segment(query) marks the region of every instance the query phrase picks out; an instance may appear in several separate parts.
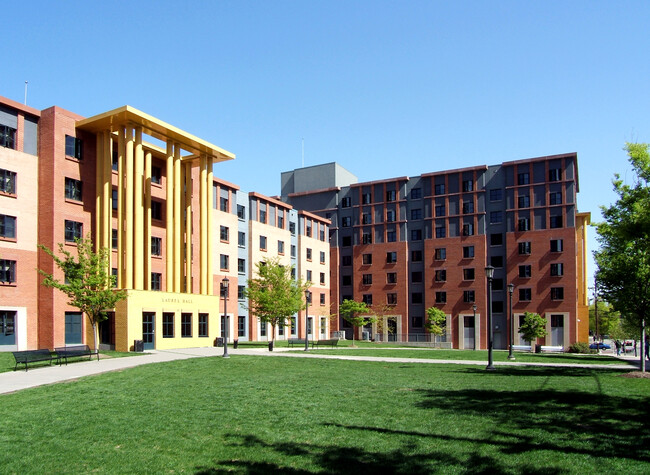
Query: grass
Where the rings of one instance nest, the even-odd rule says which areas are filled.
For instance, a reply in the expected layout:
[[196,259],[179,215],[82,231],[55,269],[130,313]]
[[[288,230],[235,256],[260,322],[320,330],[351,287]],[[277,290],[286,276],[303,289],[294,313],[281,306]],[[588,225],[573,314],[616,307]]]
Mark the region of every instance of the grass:
[[3,473],[149,473],[178,472],[203,474],[236,473],[431,473],[650,473],[650,443],[650,380],[622,378],[620,370],[577,368],[503,367],[492,373],[473,367],[287,358],[270,358],[233,355],[228,361],[221,358],[200,358],[150,365],[0,396],[0,417],[2,421],[0,463]]
[[[0,372],[13,371],[15,366],[15,360],[11,352],[0,352]],[[112,358],[119,357],[124,357],[141,355],[144,353],[121,352],[106,350],[100,350],[100,357],[108,357]],[[34,363],[29,363],[28,368],[43,366],[48,366],[50,362],[38,362]],[[84,361],[88,359],[87,357],[79,358],[70,358],[68,362],[71,364],[77,361]],[[20,364],[18,369],[24,369],[24,364]],[[55,364],[55,359],[51,364]]]

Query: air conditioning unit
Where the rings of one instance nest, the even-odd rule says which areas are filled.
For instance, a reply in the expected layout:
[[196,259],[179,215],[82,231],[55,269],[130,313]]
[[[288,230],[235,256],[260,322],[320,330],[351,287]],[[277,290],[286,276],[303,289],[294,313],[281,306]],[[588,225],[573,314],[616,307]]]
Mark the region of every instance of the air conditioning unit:
[[345,339],[345,331],[336,331],[332,332],[332,338],[344,339]]
[[370,341],[370,332],[368,331],[362,331],[362,340],[366,341]]

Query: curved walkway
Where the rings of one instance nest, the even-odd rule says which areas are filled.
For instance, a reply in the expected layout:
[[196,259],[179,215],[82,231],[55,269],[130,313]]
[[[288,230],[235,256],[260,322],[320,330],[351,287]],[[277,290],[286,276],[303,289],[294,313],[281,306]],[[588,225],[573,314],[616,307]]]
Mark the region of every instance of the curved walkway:
[[[27,371],[22,370],[0,373],[0,394],[9,393],[33,387],[78,379],[87,376],[113,371],[117,371],[142,365],[200,357],[214,357],[223,355],[223,348],[205,347],[201,348],[175,349],[171,350],[154,350],[138,356],[113,358],[103,358],[99,360],[83,361],[61,366],[56,365],[31,368]],[[487,361],[421,359],[417,358],[382,357],[314,354],[310,352],[303,352],[287,348],[275,348],[273,352],[269,352],[267,348],[240,348],[236,350],[229,347],[229,355],[249,355],[279,357],[312,358],[365,361],[377,361],[397,363],[450,364],[484,366]],[[528,363],[516,362],[494,362],[494,366],[531,366],[609,369],[626,369],[631,370],[635,368],[629,364],[612,364],[608,365],[557,363]]]

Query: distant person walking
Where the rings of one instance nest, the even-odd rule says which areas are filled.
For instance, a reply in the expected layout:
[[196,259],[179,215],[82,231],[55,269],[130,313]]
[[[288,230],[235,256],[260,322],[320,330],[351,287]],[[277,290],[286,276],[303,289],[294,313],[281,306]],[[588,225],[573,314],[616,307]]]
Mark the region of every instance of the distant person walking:
[[621,343],[619,339],[615,340],[616,354],[618,356],[620,356],[621,352]]

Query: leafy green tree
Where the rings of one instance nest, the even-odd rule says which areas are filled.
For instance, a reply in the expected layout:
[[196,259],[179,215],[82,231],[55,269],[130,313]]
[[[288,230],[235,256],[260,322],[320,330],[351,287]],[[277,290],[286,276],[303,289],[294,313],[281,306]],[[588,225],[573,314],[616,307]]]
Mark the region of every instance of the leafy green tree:
[[[518,330],[521,333],[523,340],[531,342],[536,339],[547,335],[546,326],[546,319],[538,314],[529,312],[526,311],[523,316],[522,323]],[[532,344],[531,345],[531,352],[532,350]]]
[[[596,275],[599,285],[600,294],[617,309],[630,324],[637,329],[636,336],[641,336],[642,342],[645,324],[650,314],[650,156],[648,144],[627,143],[625,148],[634,172],[630,185],[616,174],[613,183],[614,190],[618,196],[617,202],[608,207],[600,206],[605,221],[596,224],[597,238],[601,248],[593,253],[598,268]],[[645,371],[644,345],[641,344],[640,358],[641,370]]]
[[[616,311],[610,303],[598,299],[598,331],[600,335],[611,335],[614,329],[620,326],[620,312]],[[595,305],[592,303],[589,308],[589,328],[595,335],[596,327]]]
[[281,265],[278,258],[260,260],[256,265],[256,277],[248,280],[248,285],[244,292],[248,302],[248,310],[262,322],[271,325],[272,344],[275,340],[275,328],[280,325],[285,326],[290,325],[290,320],[298,311],[307,308],[304,299],[304,292],[310,284],[291,278],[292,266],[285,266]]
[[431,307],[426,309],[427,318],[425,324],[425,328],[432,334],[438,336],[442,335],[444,331],[446,323],[446,314],[441,310],[435,307]]
[[39,269],[39,273],[44,276],[43,285],[58,289],[68,296],[70,305],[76,307],[87,316],[92,326],[94,341],[94,349],[98,352],[98,324],[107,318],[106,311],[114,308],[117,302],[126,298],[126,292],[114,289],[116,278],[109,273],[110,265],[110,254],[108,248],[101,248],[95,252],[92,239],[90,235],[85,238],[76,238],[76,257],[60,243],[57,248],[62,257],[58,256],[51,250],[42,244],[38,247],[52,257],[57,267],[63,271],[65,278],[63,282],[55,278],[53,275]]
[[[339,307],[339,312],[343,317],[347,321],[356,328],[362,327],[377,321],[376,316],[372,315],[372,309],[364,302],[357,302],[353,300],[345,299]],[[352,346],[354,346],[354,338],[355,330],[352,333],[353,339]]]

